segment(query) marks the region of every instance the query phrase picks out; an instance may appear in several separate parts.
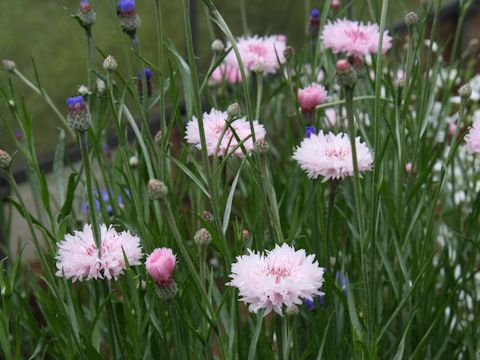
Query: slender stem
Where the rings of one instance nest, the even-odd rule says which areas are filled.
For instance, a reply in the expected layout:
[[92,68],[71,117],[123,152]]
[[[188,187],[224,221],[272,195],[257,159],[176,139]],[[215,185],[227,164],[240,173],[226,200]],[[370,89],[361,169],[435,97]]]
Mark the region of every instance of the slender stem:
[[92,36],[91,29],[87,30],[86,29],[87,49],[87,82],[88,88],[91,92],[92,87],[91,70],[93,67],[93,40]]
[[79,134],[79,141],[83,163],[84,165],[86,181],[86,188],[88,207],[88,211],[91,222],[92,223],[94,239],[98,250],[99,257],[101,257],[101,240],[99,224],[96,209],[94,195],[94,189],[92,181],[92,171],[88,149],[88,141],[87,136],[85,132]]
[[107,315],[108,319],[107,320],[111,339],[113,343],[112,349],[113,355],[113,359],[121,359],[120,342],[118,322],[113,304],[112,298],[110,295],[111,291],[107,280],[102,280],[103,284],[103,290],[107,298],[108,296],[107,311]]
[[292,317],[287,314],[282,320],[282,350],[283,358],[284,360],[288,360],[289,358],[290,347],[291,337],[291,318]]
[[257,84],[257,100],[256,107],[255,118],[257,121],[260,117],[260,112],[262,99],[263,85],[263,75],[261,74],[256,74]]

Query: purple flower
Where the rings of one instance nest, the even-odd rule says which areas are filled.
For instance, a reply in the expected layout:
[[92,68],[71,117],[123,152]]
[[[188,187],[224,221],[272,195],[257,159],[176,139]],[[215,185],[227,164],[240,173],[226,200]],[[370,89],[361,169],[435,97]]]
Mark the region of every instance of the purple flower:
[[66,100],[67,109],[69,113],[82,113],[86,111],[86,106],[84,100],[82,96],[74,96],[76,97],[71,97]]
[[[96,211],[100,211],[102,207],[100,201],[101,200],[105,207],[105,208],[110,215],[113,213],[113,209],[110,198],[110,194],[106,189],[102,188],[99,192],[94,193],[95,203],[95,207]],[[122,195],[118,195],[116,202],[120,207],[124,207],[124,203]],[[86,202],[81,204],[81,211],[86,214],[88,213],[88,205]],[[125,190],[128,197],[129,193],[128,190]]]
[[136,9],[136,5],[134,0],[119,0],[117,4],[117,9],[120,14],[124,16],[130,16],[135,14]]
[[313,126],[306,126],[305,129],[305,134],[306,138],[310,138],[311,135],[315,135],[316,133],[316,128]]
[[90,0],[81,0],[80,2],[79,9],[80,7],[80,12],[84,14],[88,13],[88,12],[92,11],[92,6],[89,1]]
[[312,19],[318,20],[320,16],[320,12],[319,9],[315,8],[313,8],[310,13],[310,17],[312,21]]
[[19,129],[17,129],[15,133],[15,136],[18,141],[22,141],[23,139],[23,134],[21,130]]

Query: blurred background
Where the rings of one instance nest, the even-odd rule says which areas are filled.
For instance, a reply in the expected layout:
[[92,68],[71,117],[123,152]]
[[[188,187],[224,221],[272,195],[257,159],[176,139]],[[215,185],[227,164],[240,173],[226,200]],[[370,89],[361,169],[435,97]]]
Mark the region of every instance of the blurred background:
[[[31,0],[0,1],[0,59],[10,59],[16,62],[17,68],[29,78],[34,79],[33,59],[36,64],[42,84],[58,107],[63,110],[65,98],[76,94],[79,86],[86,83],[86,71],[85,67],[86,47],[84,31],[70,15],[78,11],[79,0],[49,0],[35,1],[33,7]],[[306,23],[310,9],[323,6],[323,0],[308,0],[304,1],[280,0],[270,1],[264,0],[216,0],[216,4],[236,36],[244,33],[240,14],[243,1],[247,12],[248,32],[252,34],[268,34],[281,33],[287,35],[289,43],[298,49],[303,47]],[[90,0],[97,14],[97,21],[93,28],[95,46],[100,50],[95,53],[94,64],[100,69],[103,61],[102,53],[115,55],[121,68],[125,63],[125,49],[129,49],[129,41],[119,30],[116,17],[116,0]],[[38,154],[53,152],[58,134],[59,121],[42,100],[13,75],[12,79],[17,95],[23,95],[33,121]],[[201,72],[205,72],[211,57],[210,45],[212,37],[208,31],[208,16],[201,0],[191,0],[197,51]],[[156,21],[154,11],[154,0],[137,0],[138,11],[143,23],[139,32],[142,52],[145,57],[155,63],[156,45]],[[164,22],[166,37],[174,43],[180,53],[184,53],[183,16],[182,1],[162,1],[165,13]],[[388,21],[389,26],[400,23],[407,11],[417,10],[422,6],[420,0],[401,0],[390,2]],[[13,143],[5,128],[5,121],[11,121],[9,112],[4,103],[0,105],[0,148],[13,151]],[[371,11],[379,18],[381,0],[371,1],[373,9],[366,5],[370,2],[357,0],[355,4],[356,18],[368,18]],[[1,81],[8,81],[2,70]],[[218,31],[215,35],[223,39]],[[444,0],[445,5],[453,2]]]

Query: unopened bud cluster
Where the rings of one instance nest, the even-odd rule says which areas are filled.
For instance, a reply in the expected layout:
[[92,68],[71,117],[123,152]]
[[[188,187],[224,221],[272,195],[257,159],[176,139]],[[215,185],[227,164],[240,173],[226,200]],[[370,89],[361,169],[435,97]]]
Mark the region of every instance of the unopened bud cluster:
[[88,130],[90,126],[91,122],[91,116],[89,112],[82,96],[74,96],[76,97],[71,97],[66,100],[67,110],[67,121],[70,127],[74,130],[80,132],[84,132]]
[[419,19],[418,15],[414,12],[409,12],[405,17],[405,23],[409,29],[414,27],[418,24],[419,20]]
[[0,149],[0,169],[4,170],[8,170],[10,167],[12,160],[11,156],[5,151]]
[[117,69],[118,65],[116,60],[112,55],[108,55],[105,59],[103,63],[103,66],[104,70],[109,71],[114,71]]
[[259,154],[264,154],[268,152],[269,148],[269,146],[268,142],[264,139],[260,139],[255,142],[255,151]]
[[209,245],[212,240],[212,237],[210,233],[207,229],[203,228],[199,229],[194,236],[194,241],[197,245],[201,247],[205,247]]
[[227,109],[227,113],[229,117],[233,119],[238,118],[241,112],[240,107],[238,103],[234,103],[230,105],[229,105]]
[[221,40],[217,39],[212,42],[211,47],[212,51],[220,53],[224,51],[225,47],[225,46]]
[[340,85],[347,88],[353,88],[357,80],[357,74],[355,70],[351,64],[347,60],[343,59],[336,62],[336,73],[337,79]]
[[93,9],[92,5],[90,4],[89,0],[81,0],[80,3],[78,17],[82,25],[85,29],[89,30],[96,20],[96,14]]
[[460,97],[465,100],[471,97],[472,93],[472,89],[470,85],[468,84],[464,84],[464,85],[460,87],[459,92]]
[[136,11],[136,7],[135,0],[119,0],[117,6],[117,12],[122,30],[131,37],[135,36],[136,30],[141,26],[141,21]]
[[168,189],[165,184],[161,181],[157,179],[150,179],[147,185],[147,193],[148,197],[152,200],[157,200],[164,199],[168,193]]

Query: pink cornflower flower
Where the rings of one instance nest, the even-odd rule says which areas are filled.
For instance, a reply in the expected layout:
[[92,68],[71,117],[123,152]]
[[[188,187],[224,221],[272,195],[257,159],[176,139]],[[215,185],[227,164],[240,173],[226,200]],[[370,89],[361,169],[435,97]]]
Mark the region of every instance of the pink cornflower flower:
[[158,285],[165,285],[169,284],[172,280],[172,275],[176,265],[176,257],[173,253],[171,249],[167,248],[157,248],[148,256],[145,264],[148,273]]
[[[212,73],[211,78],[210,76],[211,83],[216,84],[220,84],[225,81],[230,84],[242,83],[242,79],[240,69],[237,67],[233,67],[227,64],[220,64]],[[248,76],[248,72],[244,75]]]
[[126,231],[119,233],[112,227],[106,227],[103,223],[100,228],[101,244],[101,257],[99,256],[98,249],[95,243],[91,225],[85,223],[83,231],[76,231],[72,234],[66,235],[64,240],[60,242],[57,256],[56,257],[57,276],[64,276],[68,279],[77,280],[104,279],[117,279],[123,272],[126,268],[124,254],[128,261],[129,265],[139,265],[142,254],[139,238]]
[[[286,37],[283,35],[262,36],[255,35],[250,37],[242,37],[237,39],[237,45],[244,68],[250,71],[254,71],[256,65],[260,64],[263,66],[264,74],[275,74],[279,69],[281,64],[285,63],[284,51],[286,47]],[[232,49],[226,57],[225,60],[226,65],[235,68],[239,69],[239,65],[234,51]]]
[[316,107],[326,100],[327,96],[327,92],[325,88],[317,83],[313,83],[313,84],[307,87],[298,90],[298,99],[302,112],[306,113],[314,111]]
[[249,250],[249,254],[237,257],[236,263],[232,264],[231,275],[231,280],[227,285],[238,288],[240,299],[249,306],[250,312],[256,312],[261,309],[265,309],[264,316],[273,310],[282,316],[282,307],[285,306],[287,311],[298,305],[302,304],[303,299],[313,301],[313,296],[324,295],[320,290],[324,281],[323,277],[324,269],[319,266],[313,255],[307,255],[303,249],[297,251],[285,243],[281,246],[276,245],[273,250],[267,251],[266,255]]
[[[352,151],[350,141],[347,135],[343,133],[335,134],[331,133],[325,134],[321,130],[318,135],[312,135],[308,138],[305,138],[295,152],[293,157],[307,174],[310,179],[315,179],[319,176],[323,176],[325,182],[331,179],[340,179],[354,174]],[[359,136],[356,139],[356,148],[358,168],[360,173],[371,169],[373,165],[373,161],[372,156],[366,144],[361,142]]]
[[[227,123],[228,113],[213,109],[208,113],[203,113],[203,123],[208,156],[214,156],[216,151],[218,156],[224,156],[236,146],[239,144],[237,137],[242,141],[246,139],[242,144],[249,154],[253,151],[253,140],[251,136],[251,130],[249,122],[244,118],[237,119],[231,122],[229,127]],[[185,139],[191,144],[195,145],[196,148],[201,150],[201,144],[199,127],[197,118],[193,116],[193,119],[187,123]],[[254,120],[253,123],[256,140],[264,139],[266,133],[263,125]],[[243,156],[242,147],[238,147],[233,154],[235,156]],[[236,137],[231,129],[232,127],[236,133]],[[222,136],[225,127],[226,131]]]
[[480,153],[480,120],[475,120],[472,127],[469,132],[465,137],[467,149],[470,153]]
[[411,173],[413,169],[413,164],[410,162],[408,162],[405,166],[405,170],[407,173]]
[[[343,53],[349,56],[357,56],[361,57],[370,54],[376,53],[377,51],[379,36],[379,28],[377,24],[365,24],[355,21],[344,19],[338,19],[335,23],[330,22],[326,24],[322,35],[324,46],[331,49],[335,53]],[[392,47],[392,38],[388,35],[388,31],[384,31],[383,37],[382,52],[384,53]]]

